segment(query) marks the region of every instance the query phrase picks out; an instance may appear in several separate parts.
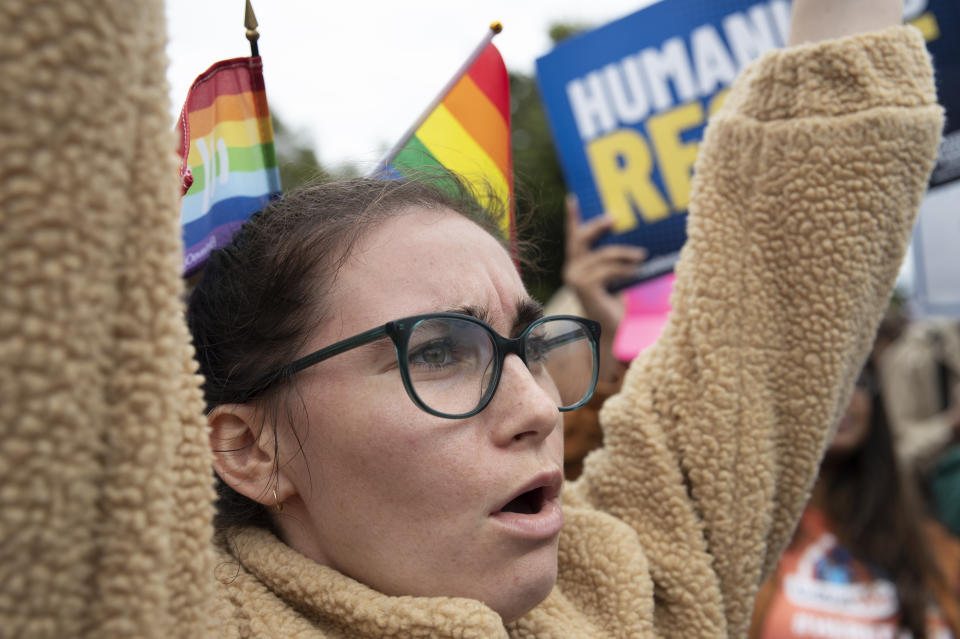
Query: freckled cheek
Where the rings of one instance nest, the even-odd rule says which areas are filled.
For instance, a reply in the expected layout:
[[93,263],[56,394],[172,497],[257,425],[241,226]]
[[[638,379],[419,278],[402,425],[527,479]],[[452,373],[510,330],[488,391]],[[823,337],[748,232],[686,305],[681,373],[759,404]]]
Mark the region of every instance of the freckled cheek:
[[429,438],[421,427],[401,411],[395,411],[383,406],[381,410],[357,411],[344,425],[351,429],[342,445],[345,454],[358,469],[369,474],[378,475],[386,473],[401,474],[411,465],[410,460],[416,458],[428,446]]
[[[408,520],[474,518],[496,492],[496,473],[485,450],[484,430],[466,420],[449,420],[431,416],[416,407],[401,388],[397,389],[385,384],[338,384],[334,382],[316,388],[311,413],[324,416],[324,422],[310,446],[321,469],[314,467],[313,478],[338,485],[357,503]],[[558,459],[562,459],[562,431],[554,443]]]
[[394,474],[398,484],[395,488],[411,504],[411,508],[427,516],[445,519],[455,518],[457,514],[472,511],[488,494],[489,473],[483,471],[475,449],[459,445],[436,434],[423,437],[406,437],[402,456],[396,454]]
[[303,394],[309,398],[307,409],[308,418],[298,428],[304,432],[299,434],[314,466],[311,470],[322,474],[329,481],[366,479],[379,480],[395,460],[405,455],[404,450],[412,445],[414,439],[403,426],[404,417],[401,400],[406,400],[405,396],[397,397],[381,388],[353,381],[347,384],[341,384],[338,377],[331,375],[320,381],[326,382],[306,388]]
[[365,418],[368,428],[363,439],[355,444],[351,462],[355,470],[367,480],[374,480],[381,499],[411,515],[417,513],[424,517],[437,517],[448,518],[476,503],[486,492],[481,484],[483,475],[476,467],[476,449],[463,437],[458,424],[449,420],[435,420],[420,411],[412,416],[403,411],[389,412],[367,412]]

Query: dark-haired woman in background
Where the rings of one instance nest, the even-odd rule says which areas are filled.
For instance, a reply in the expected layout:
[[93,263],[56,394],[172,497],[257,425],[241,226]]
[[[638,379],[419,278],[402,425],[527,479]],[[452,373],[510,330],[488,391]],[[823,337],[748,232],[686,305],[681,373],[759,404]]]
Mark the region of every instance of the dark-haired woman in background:
[[823,462],[812,498],[776,571],[758,595],[750,639],[794,639],[818,637],[899,637],[906,630],[913,639],[960,637],[960,556],[956,542],[932,521],[925,524],[912,487],[903,480],[894,452],[891,434],[872,363],[863,370]]

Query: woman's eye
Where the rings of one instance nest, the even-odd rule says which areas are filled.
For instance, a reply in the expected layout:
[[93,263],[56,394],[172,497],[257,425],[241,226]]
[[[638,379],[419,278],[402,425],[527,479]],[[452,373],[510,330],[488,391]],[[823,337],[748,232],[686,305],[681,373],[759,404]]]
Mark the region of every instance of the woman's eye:
[[442,366],[450,363],[452,359],[452,349],[448,343],[441,341],[436,341],[423,345],[410,354],[409,359],[410,363],[415,364],[423,364],[431,366]]

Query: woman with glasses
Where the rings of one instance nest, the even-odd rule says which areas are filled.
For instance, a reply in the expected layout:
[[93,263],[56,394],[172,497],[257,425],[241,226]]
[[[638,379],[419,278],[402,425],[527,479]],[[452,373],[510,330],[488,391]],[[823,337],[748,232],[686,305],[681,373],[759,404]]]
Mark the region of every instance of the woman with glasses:
[[[603,407],[604,447],[590,455],[576,484],[562,484],[562,413],[588,401],[596,380],[596,326],[574,317],[542,317],[490,221],[468,202],[425,184],[355,180],[289,194],[248,224],[230,247],[216,255],[190,301],[189,322],[203,378],[207,420],[200,424],[196,376],[179,368],[187,344],[177,319],[172,171],[151,168],[168,154],[169,135],[157,115],[93,139],[73,169],[94,172],[63,194],[54,180],[26,190],[22,167],[0,180],[16,205],[39,198],[21,239],[26,246],[50,247],[50,219],[61,220],[88,252],[63,267],[83,268],[93,283],[75,298],[56,262],[36,264],[16,242],[0,255],[22,282],[46,282],[54,302],[25,322],[2,321],[3,330],[19,327],[28,345],[47,322],[81,337],[6,378],[22,400],[3,407],[22,416],[23,430],[4,440],[0,467],[17,469],[1,491],[3,521],[17,524],[12,544],[3,543],[0,624],[14,636],[435,637],[744,637],[755,592],[789,538],[813,481],[828,426],[844,405],[895,276],[934,156],[942,120],[921,35],[899,27],[815,44],[799,44],[897,25],[901,8],[898,0],[795,0],[791,50],[770,53],[744,73],[712,120],[698,159],[685,248],[677,273],[672,316],[660,340],[631,365],[620,393]],[[124,109],[99,111],[86,106],[110,91],[89,91],[60,113],[97,114],[102,128],[127,121],[150,90],[137,82],[163,54],[154,24],[131,8],[149,4],[114,1],[108,23],[147,35],[151,56],[138,56],[133,36],[110,57],[88,58],[123,70],[113,86]],[[93,348],[92,365],[50,368],[52,404],[31,400],[47,364]],[[20,69],[36,60],[69,61],[9,31]],[[220,483],[215,544],[210,545],[209,454]],[[31,140],[41,148],[73,138],[43,125]],[[44,115],[38,91],[25,90],[23,120]],[[34,289],[4,298],[16,309],[38,298]],[[42,518],[46,512],[66,513],[55,527]],[[139,145],[110,146],[143,132]],[[62,40],[95,47],[100,38]]]
[[[751,597],[791,531],[815,472],[824,432],[854,376],[896,269],[910,217],[889,212],[915,209],[937,138],[939,115],[929,83],[913,90],[926,58],[917,34],[898,30],[770,55],[734,88],[703,147],[683,262],[678,269],[673,318],[659,345],[637,361],[604,413],[605,447],[589,458],[579,483],[563,487],[561,414],[588,401],[597,382],[597,324],[570,316],[546,317],[530,298],[490,216],[464,197],[420,183],[359,180],[313,187],[287,196],[246,225],[232,246],[214,257],[190,302],[189,319],[203,372],[220,498],[217,521],[224,565],[236,565],[221,591],[232,603],[241,634],[300,622],[322,636],[446,636],[601,636],[615,628],[620,635],[742,636],[750,619]],[[912,186],[890,201],[883,191],[895,179]],[[860,87],[855,107],[842,100],[851,86]],[[802,35],[806,15],[801,1],[794,26]],[[893,131],[902,128],[915,143],[907,146]],[[866,156],[874,159],[859,171],[849,167]],[[899,21],[898,3],[889,2],[888,15]]]
[[[517,269],[495,230],[465,192],[459,200],[425,183],[361,179],[313,187],[290,195],[247,224],[235,244],[215,257],[191,299],[189,316],[206,382],[212,440],[222,496],[221,526],[234,544],[261,546],[275,533],[294,550],[321,565],[335,568],[337,588],[354,579],[386,595],[465,597],[485,602],[504,617],[515,620],[547,596],[554,584],[559,530],[563,527],[560,411],[572,410],[590,398],[597,377],[597,325],[587,319],[543,316],[539,305],[526,294]],[[236,532],[245,515],[267,525]]]

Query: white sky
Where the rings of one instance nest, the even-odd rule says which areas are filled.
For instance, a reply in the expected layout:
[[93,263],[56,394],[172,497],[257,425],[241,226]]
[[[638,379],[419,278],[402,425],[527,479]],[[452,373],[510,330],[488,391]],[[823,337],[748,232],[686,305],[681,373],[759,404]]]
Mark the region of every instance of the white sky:
[[[253,0],[253,4],[260,26],[260,47],[270,108],[291,128],[308,138],[322,163],[330,168],[349,161],[364,172],[406,131],[483,37],[491,21],[501,20],[505,30],[494,39],[509,69],[532,74],[536,58],[550,51],[549,25],[555,22],[577,22],[598,25],[653,4],[656,0],[488,0],[479,3],[450,0],[416,0],[412,1],[362,0],[327,2],[302,0]],[[243,26],[244,0],[167,0],[169,71],[173,109],[177,113],[194,78],[217,60],[250,54]]]

